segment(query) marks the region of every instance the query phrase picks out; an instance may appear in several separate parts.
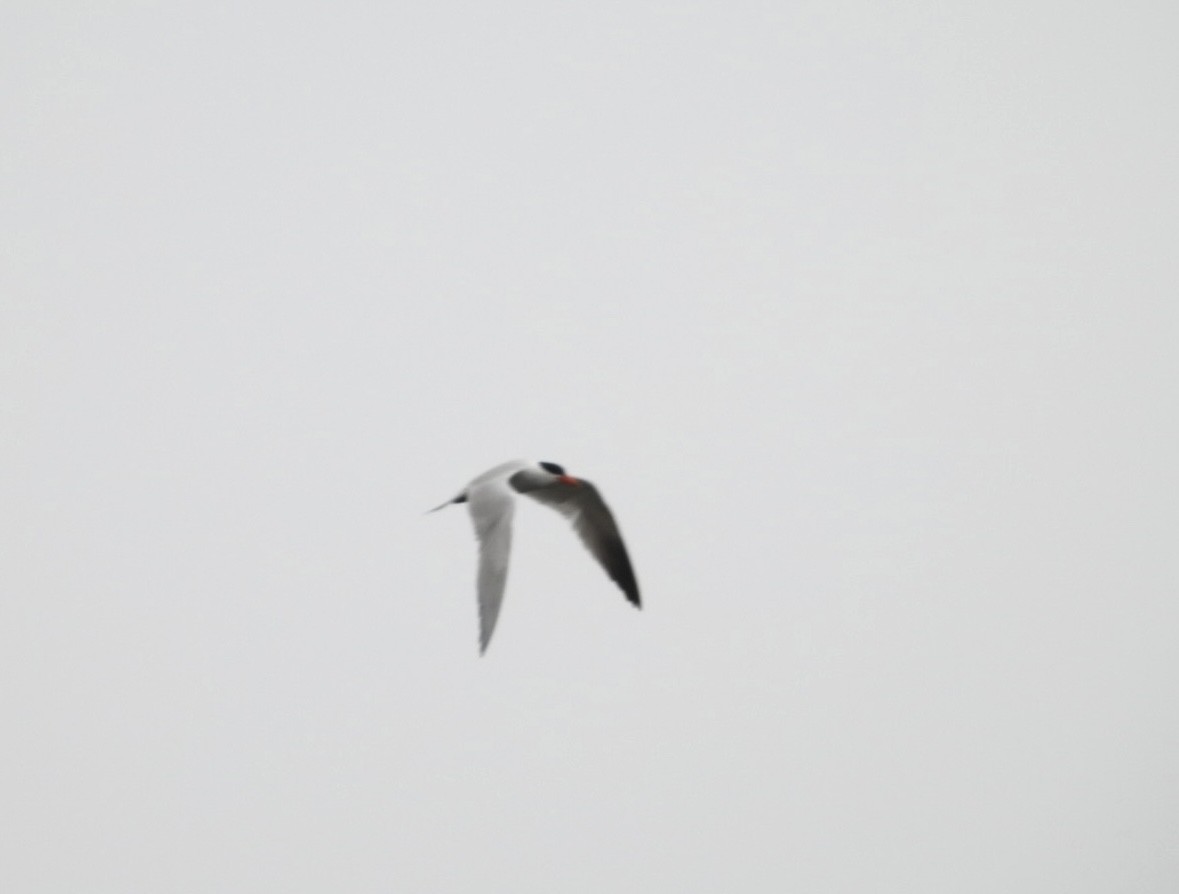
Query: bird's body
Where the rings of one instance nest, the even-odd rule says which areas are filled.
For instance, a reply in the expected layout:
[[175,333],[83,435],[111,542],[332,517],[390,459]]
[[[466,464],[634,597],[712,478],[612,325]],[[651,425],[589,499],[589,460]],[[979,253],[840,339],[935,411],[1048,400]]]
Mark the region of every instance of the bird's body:
[[453,503],[467,503],[480,548],[477,588],[480,620],[480,648],[485,652],[494,631],[503,597],[510,555],[512,523],[517,495],[524,494],[555,509],[570,519],[583,542],[633,605],[641,607],[639,590],[626,548],[612,514],[591,482],[566,475],[563,468],[553,463],[516,460],[499,465],[474,478],[460,494],[437,509]]

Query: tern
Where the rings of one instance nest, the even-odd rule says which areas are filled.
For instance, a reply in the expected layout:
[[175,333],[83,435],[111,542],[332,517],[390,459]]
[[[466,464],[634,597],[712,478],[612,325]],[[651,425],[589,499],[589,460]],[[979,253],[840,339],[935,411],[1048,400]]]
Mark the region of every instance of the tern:
[[524,494],[556,510],[569,519],[585,546],[636,608],[642,608],[639,589],[627,550],[613,516],[596,487],[588,481],[571,476],[557,463],[516,460],[499,465],[474,478],[456,497],[429,511],[433,512],[452,504],[467,504],[480,548],[477,587],[480,624],[480,654],[485,653],[495,628],[503,599],[510,554],[512,524],[516,494]]

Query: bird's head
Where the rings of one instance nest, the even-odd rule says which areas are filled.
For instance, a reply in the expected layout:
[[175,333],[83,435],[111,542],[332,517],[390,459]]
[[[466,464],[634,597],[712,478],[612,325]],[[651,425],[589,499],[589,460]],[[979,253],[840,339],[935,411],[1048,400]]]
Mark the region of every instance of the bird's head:
[[539,468],[555,477],[557,482],[567,485],[576,486],[581,484],[580,480],[567,474],[562,466],[555,463],[542,461],[538,463]]

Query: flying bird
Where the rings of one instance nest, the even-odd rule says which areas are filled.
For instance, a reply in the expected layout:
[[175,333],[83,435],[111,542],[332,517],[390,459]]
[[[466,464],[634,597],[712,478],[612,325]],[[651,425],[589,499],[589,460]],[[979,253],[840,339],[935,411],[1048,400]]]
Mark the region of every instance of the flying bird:
[[524,494],[556,510],[569,519],[583,543],[636,608],[641,608],[639,588],[626,548],[615,520],[596,487],[588,481],[570,476],[556,463],[516,460],[501,464],[476,477],[455,497],[432,510],[436,511],[452,504],[467,503],[480,548],[477,587],[480,624],[480,654],[485,653],[495,628],[503,598],[510,555],[512,522],[517,494]]

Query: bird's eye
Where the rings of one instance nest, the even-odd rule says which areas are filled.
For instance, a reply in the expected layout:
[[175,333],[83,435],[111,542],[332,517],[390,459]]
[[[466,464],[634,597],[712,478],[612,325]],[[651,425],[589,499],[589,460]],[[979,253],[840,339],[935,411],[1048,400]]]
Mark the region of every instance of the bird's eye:
[[551,474],[560,476],[565,474],[565,470],[560,465],[550,462],[540,462],[539,466],[546,471],[550,472]]

